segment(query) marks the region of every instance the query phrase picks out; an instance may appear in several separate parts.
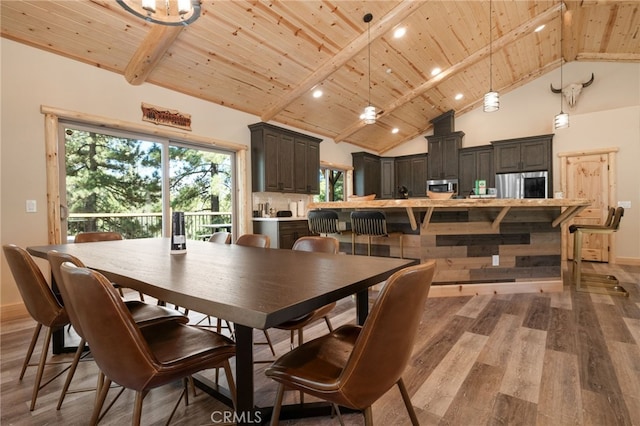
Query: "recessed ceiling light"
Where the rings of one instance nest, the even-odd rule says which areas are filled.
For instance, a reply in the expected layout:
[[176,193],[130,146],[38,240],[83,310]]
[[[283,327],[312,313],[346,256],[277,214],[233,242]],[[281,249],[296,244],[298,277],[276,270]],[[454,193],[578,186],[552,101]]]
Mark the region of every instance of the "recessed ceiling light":
[[539,32],[545,28],[545,24],[543,24],[539,26],[533,31],[535,32]]
[[394,36],[395,38],[399,38],[403,37],[406,33],[406,28],[404,27],[398,27],[394,32]]
[[317,89],[313,91],[313,96],[314,98],[318,98],[322,97],[323,93],[321,89]]
[[461,93],[459,93],[455,95],[455,100],[460,100],[465,96]]
[[438,67],[434,68],[431,72],[431,75],[434,76],[435,76],[441,73],[442,70],[439,68]]
[[393,128],[391,132],[393,133],[391,134],[396,134],[400,131],[399,130],[398,128]]

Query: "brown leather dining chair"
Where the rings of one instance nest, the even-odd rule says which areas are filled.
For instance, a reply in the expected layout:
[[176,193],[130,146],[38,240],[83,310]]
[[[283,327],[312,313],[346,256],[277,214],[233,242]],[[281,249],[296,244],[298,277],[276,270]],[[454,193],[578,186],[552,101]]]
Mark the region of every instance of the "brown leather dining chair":
[[[264,248],[270,248],[270,236],[263,234],[242,234],[236,241],[236,245],[247,246],[251,247]],[[273,356],[275,356],[275,350],[267,330],[263,330],[263,333],[266,339],[266,343],[269,347]],[[266,344],[263,342],[254,342],[255,345]]]
[[222,231],[217,231],[219,232],[214,232],[209,239],[209,242],[215,243],[226,244],[230,244],[232,239],[232,235],[230,232]]
[[[335,308],[337,302],[333,302],[300,317],[290,320],[275,327],[276,329],[291,330],[291,346],[293,349],[294,339],[294,332],[298,331],[298,345],[303,343],[303,328],[321,318],[323,318],[330,332],[334,331],[333,330],[328,314]],[[292,250],[311,252],[337,254],[339,253],[339,241],[335,238],[331,237],[313,236],[305,236],[297,239],[293,245]]]
[[[134,321],[139,327],[143,327],[166,321],[176,321],[185,324],[189,321],[189,318],[178,311],[161,306],[149,304],[140,301],[132,300],[124,302]],[[60,409],[68,390],[85,347],[86,341],[77,315],[73,309],[72,305],[66,304],[65,308],[76,332],[81,338],[59,398],[57,409]],[[62,298],[63,302],[69,299],[69,294],[67,294],[67,289],[62,280],[61,269],[63,263],[68,262],[78,267],[85,267],[82,261],[75,256],[65,253],[50,250],[47,254],[53,277],[58,285]]]
[[[81,232],[77,234],[74,239],[75,243],[102,242],[103,241],[117,241],[123,239],[122,233],[111,231],[92,231],[90,232]],[[118,290],[121,296],[124,297],[124,294],[121,286],[116,283],[112,283]],[[141,301],[144,301],[144,296],[142,292],[138,292]]]
[[48,352],[53,332],[71,323],[66,310],[60,303],[49,286],[40,269],[31,256],[27,251],[13,244],[3,245],[3,250],[13,276],[25,306],[30,315],[37,324],[24,360],[19,379],[22,380],[27,368],[34,365],[30,361],[42,327],[46,327],[46,335],[42,345],[41,353],[33,388],[30,406],[30,411],[34,410],[39,391],[41,389],[65,371],[63,370],[43,384],[41,384],[45,366],[47,365]]
[[95,425],[100,420],[102,408],[112,381],[125,388],[134,390],[136,394],[132,425],[139,425],[142,413],[143,400],[150,390],[181,379],[186,387],[169,417],[170,421],[181,399],[186,396],[185,402],[189,403],[186,388],[187,378],[204,369],[223,367],[225,372],[233,400],[235,401],[235,387],[229,361],[235,354],[235,345],[233,341],[213,331],[175,321],[158,323],[141,328],[137,326],[121,298],[108,280],[100,273],[65,262],[61,267],[62,281],[67,290],[69,304],[75,312],[81,328],[90,346],[93,357],[105,380],[97,397],[90,424]]
[[270,236],[263,234],[242,234],[236,241],[237,245],[254,247],[263,248],[270,248]]
[[403,371],[410,358],[415,339],[435,270],[435,260],[406,268],[395,273],[387,280],[374,304],[368,317],[362,327],[355,325],[343,325],[329,334],[305,343],[282,356],[265,371],[266,375],[279,383],[271,424],[277,425],[285,388],[301,391],[332,403],[338,413],[338,404],[356,410],[364,410],[365,425],[373,425],[371,405],[394,385],[398,386],[413,425],[418,425],[418,420],[402,378]]

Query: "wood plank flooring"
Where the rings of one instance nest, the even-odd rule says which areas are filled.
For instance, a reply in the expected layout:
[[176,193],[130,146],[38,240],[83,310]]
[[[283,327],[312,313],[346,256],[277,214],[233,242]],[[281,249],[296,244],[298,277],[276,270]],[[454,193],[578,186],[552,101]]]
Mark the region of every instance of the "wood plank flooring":
[[[625,298],[575,292],[566,282],[563,293],[502,295],[428,299],[412,358],[403,376],[421,425],[640,425],[640,267],[588,263],[587,268],[617,276],[631,297]],[[3,321],[1,332],[1,380],[0,423],[4,425],[86,425],[93,405],[94,392],[79,392],[67,396],[61,410],[54,410],[64,378],[57,379],[41,391],[35,411],[28,410],[35,367],[29,369],[23,381],[17,379],[34,324],[30,319]],[[199,390],[187,408],[181,403],[171,424],[183,425],[225,424],[223,415],[231,410]],[[177,384],[151,391],[144,403],[143,424],[152,425],[164,423],[181,390]],[[376,425],[410,425],[398,388],[393,388],[373,406],[373,414]],[[126,390],[103,420],[102,425],[130,424],[133,395]],[[276,386],[263,376],[266,364],[255,364],[257,405],[272,405]],[[89,388],[95,385],[96,366],[88,359],[79,368],[71,388]],[[340,302],[332,318],[334,326],[355,321],[354,302],[348,298]],[[289,332],[269,330],[278,355],[289,350]],[[322,417],[280,422],[285,425],[338,425],[337,418]],[[305,341],[327,332],[325,323],[319,322],[305,331]],[[256,346],[255,359],[266,360],[273,358],[266,346]],[[362,425],[364,419],[358,414],[344,415],[346,425]],[[299,400],[298,392],[286,392],[286,402],[293,403]],[[45,378],[61,368],[56,366],[46,370]],[[264,340],[262,332],[255,332],[256,341]],[[61,354],[57,359],[70,358]],[[200,318],[192,314],[193,322]],[[135,292],[126,296],[135,298]]]

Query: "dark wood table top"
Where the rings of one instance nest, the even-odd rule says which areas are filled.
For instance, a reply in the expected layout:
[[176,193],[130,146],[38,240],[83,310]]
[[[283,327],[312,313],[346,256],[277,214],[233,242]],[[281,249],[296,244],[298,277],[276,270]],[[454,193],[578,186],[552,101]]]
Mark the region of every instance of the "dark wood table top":
[[123,286],[139,290],[161,300],[253,328],[266,329],[357,292],[383,281],[394,272],[416,262],[411,259],[405,259],[328,254],[216,244],[189,240],[186,254],[170,254],[170,239],[159,239],[137,239],[91,243],[41,246],[27,248],[32,255],[45,258],[48,251],[53,249],[75,255],[89,267],[103,273],[111,280]]

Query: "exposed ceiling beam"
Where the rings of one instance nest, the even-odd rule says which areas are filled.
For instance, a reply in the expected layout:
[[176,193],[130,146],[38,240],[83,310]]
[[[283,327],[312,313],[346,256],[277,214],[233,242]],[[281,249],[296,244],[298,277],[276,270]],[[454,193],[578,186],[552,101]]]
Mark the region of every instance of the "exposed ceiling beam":
[[184,27],[180,26],[153,25],[151,29],[130,60],[124,71],[125,78],[131,85],[139,85],[145,82],[148,77],[158,63],[173,43]]
[[[317,69],[295,87],[279,99],[261,115],[261,120],[266,122],[272,119],[290,104],[327,78],[354,57],[359,52],[367,47],[369,41],[367,32],[365,31],[352,42]],[[420,7],[426,3],[422,1],[405,0],[397,6],[379,20],[371,29],[371,42],[386,33],[404,20]]]
[[[442,81],[464,70],[488,56],[491,50],[489,44],[461,61],[453,65],[436,76],[426,81],[422,84],[411,90],[384,107],[380,108],[382,112],[377,116],[379,118],[388,114],[438,85]],[[559,4],[552,7],[528,21],[522,24],[498,39],[494,41],[491,47],[494,53],[499,50],[516,41],[524,34],[529,33],[540,25],[551,21],[558,18],[559,10],[565,5]],[[358,120],[333,138],[335,142],[339,142],[343,141],[366,125],[362,120]]]

